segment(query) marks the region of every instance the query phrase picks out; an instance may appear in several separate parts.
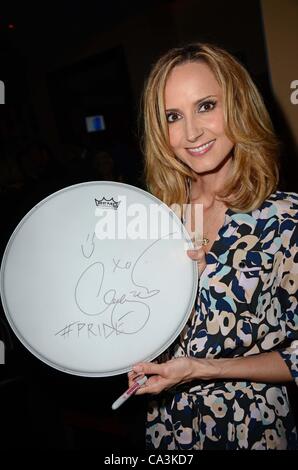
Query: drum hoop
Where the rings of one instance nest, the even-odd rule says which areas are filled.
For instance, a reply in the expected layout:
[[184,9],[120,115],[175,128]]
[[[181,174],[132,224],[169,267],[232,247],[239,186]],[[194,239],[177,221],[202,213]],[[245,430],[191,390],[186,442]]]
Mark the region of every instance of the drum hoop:
[[[61,194],[81,187],[90,186],[117,186],[138,192],[159,205],[169,213],[181,224],[183,233],[189,244],[190,249],[192,246],[192,242],[186,229],[173,210],[152,194],[140,188],[125,183],[110,181],[87,181],[89,182],[78,183],[61,189],[47,196],[31,208],[20,221],[12,233],[6,245],[1,263],[0,276],[0,291],[4,312],[7,320],[14,333],[26,349],[30,351],[37,358],[51,367],[60,371],[74,375],[90,377],[107,377],[122,374],[131,370],[131,367],[122,368],[107,372],[91,372],[77,371],[57,364],[45,357],[30,344],[15,324],[9,310],[6,297],[4,284],[5,272],[8,260],[9,254],[15,238],[23,226],[38,209],[52,199],[57,197]],[[146,358],[145,361],[152,361],[168,348],[179,335],[185,326],[188,320],[197,295],[198,279],[198,271],[195,263],[193,263],[193,285],[187,309],[188,315],[185,314],[175,331],[161,347]]]

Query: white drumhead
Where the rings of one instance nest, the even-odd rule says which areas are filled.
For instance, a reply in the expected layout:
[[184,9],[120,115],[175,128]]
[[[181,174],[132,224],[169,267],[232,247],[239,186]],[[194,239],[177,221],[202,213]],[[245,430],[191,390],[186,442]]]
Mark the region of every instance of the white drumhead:
[[1,297],[7,319],[19,340],[38,358],[58,370],[82,376],[110,376],[127,372],[136,362],[153,360],[169,346],[182,330],[194,305],[198,281],[196,264],[189,259],[185,252],[186,244],[191,247],[190,237],[177,216],[163,203],[145,191],[129,185],[115,182],[88,182],[68,187],[51,195],[39,203],[22,219],[8,242],[1,265]]

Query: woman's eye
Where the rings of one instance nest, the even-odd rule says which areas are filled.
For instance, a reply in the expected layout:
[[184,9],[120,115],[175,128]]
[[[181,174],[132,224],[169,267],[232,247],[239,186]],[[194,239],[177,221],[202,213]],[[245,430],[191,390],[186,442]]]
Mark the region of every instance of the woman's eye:
[[168,123],[172,123],[176,121],[180,118],[178,113],[171,113],[167,114],[167,121]]
[[210,111],[215,108],[216,102],[212,101],[208,101],[203,103],[199,106],[199,111],[202,112],[206,112]]

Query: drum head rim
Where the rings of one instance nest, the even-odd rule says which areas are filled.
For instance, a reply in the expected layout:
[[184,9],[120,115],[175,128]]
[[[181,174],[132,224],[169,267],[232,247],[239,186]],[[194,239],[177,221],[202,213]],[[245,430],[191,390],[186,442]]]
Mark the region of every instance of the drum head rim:
[[[4,313],[7,320],[14,333],[26,349],[30,351],[34,356],[54,369],[73,375],[89,377],[108,377],[123,374],[131,370],[130,366],[116,370],[105,372],[91,372],[79,371],[62,366],[49,360],[33,347],[23,335],[15,324],[8,308],[4,284],[5,272],[10,250],[16,236],[26,222],[40,207],[44,205],[50,200],[65,192],[73,190],[77,188],[93,186],[117,186],[126,188],[140,193],[157,204],[170,213],[181,224],[184,235],[191,247],[191,240],[186,229],[173,210],[155,196],[142,189],[129,184],[111,181],[89,181],[65,187],[47,196],[30,209],[20,221],[12,233],[6,245],[1,263],[0,276],[0,290]],[[198,282],[198,271],[195,263],[193,263],[192,275],[193,279],[193,285],[188,307],[186,310],[189,314],[184,316],[179,326],[173,334],[168,339],[161,348],[145,358],[142,362],[149,362],[153,360],[168,348],[179,335],[187,323],[196,299]]]

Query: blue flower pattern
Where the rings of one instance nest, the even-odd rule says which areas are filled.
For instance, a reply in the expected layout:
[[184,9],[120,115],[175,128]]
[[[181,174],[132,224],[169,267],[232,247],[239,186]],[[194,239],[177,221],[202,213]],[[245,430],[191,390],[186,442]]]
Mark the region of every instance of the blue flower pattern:
[[[167,352],[167,357],[192,356],[198,358],[212,358],[248,356],[276,350],[286,363],[298,386],[298,199],[298,194],[276,191],[259,208],[249,213],[236,213],[230,209],[226,211],[224,224],[219,231],[218,236],[206,258],[207,265],[200,278],[196,304],[188,323],[178,339]],[[187,450],[194,449],[244,449],[261,450],[297,448],[297,435],[285,385],[257,383],[236,380],[223,382],[192,382],[163,393],[150,403],[147,419],[147,449]]]

